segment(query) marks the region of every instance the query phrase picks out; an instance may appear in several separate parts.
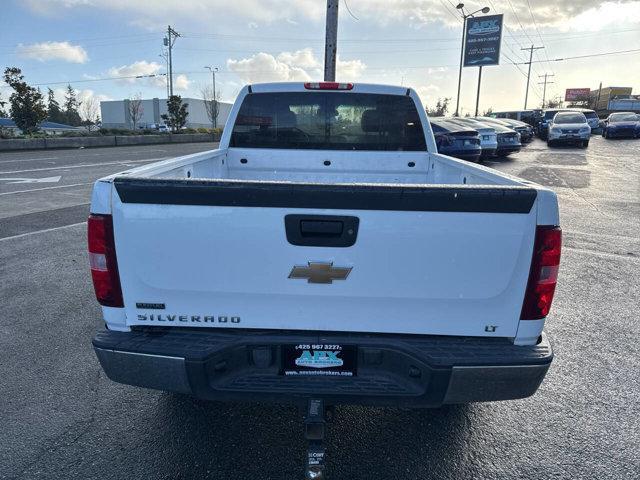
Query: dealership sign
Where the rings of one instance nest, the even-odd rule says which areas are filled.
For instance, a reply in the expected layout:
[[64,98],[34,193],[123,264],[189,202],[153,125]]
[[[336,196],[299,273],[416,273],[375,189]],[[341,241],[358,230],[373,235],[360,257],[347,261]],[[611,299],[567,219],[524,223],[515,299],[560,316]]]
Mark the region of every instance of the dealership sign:
[[589,96],[590,92],[590,88],[570,88],[566,89],[565,96],[565,101],[578,101],[583,100]]
[[503,24],[503,14],[478,17],[471,17],[466,20],[464,51],[464,67],[476,66],[499,65],[500,52]]

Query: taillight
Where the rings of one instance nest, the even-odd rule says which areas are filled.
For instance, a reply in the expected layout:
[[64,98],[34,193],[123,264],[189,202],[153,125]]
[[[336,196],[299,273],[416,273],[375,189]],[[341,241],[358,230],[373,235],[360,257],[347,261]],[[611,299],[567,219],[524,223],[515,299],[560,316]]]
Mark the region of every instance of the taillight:
[[306,82],[304,85],[305,89],[324,90],[353,90],[353,83],[324,82]]
[[122,294],[118,271],[113,230],[112,215],[103,215],[91,214],[88,219],[88,244],[90,267],[97,300],[101,305],[113,307],[123,307]]
[[556,286],[561,253],[561,231],[560,227],[544,226],[537,226],[531,268],[521,314],[521,320],[534,320],[546,317],[550,310]]

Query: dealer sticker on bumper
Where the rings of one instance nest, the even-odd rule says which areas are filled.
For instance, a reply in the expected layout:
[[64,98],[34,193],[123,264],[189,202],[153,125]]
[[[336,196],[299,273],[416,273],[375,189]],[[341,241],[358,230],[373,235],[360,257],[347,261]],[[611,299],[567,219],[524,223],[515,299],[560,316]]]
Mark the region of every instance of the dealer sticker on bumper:
[[355,376],[356,369],[357,350],[355,346],[334,344],[299,344],[295,345],[283,345],[282,350],[282,374],[289,376],[301,375],[312,376]]

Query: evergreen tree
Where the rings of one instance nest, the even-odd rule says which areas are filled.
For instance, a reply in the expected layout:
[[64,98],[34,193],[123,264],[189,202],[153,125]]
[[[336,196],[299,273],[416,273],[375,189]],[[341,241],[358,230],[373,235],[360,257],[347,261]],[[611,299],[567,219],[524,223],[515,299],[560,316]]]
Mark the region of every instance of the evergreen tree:
[[4,72],[4,80],[15,92],[10,95],[9,101],[11,108],[11,117],[19,129],[26,134],[29,134],[37,131],[41,122],[46,119],[47,113],[41,92],[26,83],[20,69],[16,67],[7,67]]
[[7,102],[5,101],[3,101],[1,93],[0,94],[0,118],[4,118],[8,117],[8,114],[5,108]]
[[167,103],[168,113],[160,116],[173,131],[179,130],[186,125],[187,119],[189,112],[187,111],[188,103],[183,103],[180,95],[174,95],[169,97]]
[[67,87],[67,91],[65,95],[65,99],[63,117],[66,124],[73,126],[77,126],[81,125],[82,121],[79,112],[80,103],[77,99],[75,90],[69,84]]
[[54,91],[50,87],[48,90],[48,120],[52,122],[60,123],[64,123],[66,119],[64,117],[59,104],[55,97]]

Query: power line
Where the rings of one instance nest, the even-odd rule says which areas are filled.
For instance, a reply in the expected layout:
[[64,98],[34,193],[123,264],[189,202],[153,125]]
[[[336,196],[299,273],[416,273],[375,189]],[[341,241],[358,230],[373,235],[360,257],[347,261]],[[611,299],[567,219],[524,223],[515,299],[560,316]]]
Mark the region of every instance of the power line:
[[[620,54],[624,54],[631,53],[640,52],[640,49],[631,49],[629,50],[623,50],[619,51],[605,52],[568,57],[557,58],[548,60],[551,62],[555,62],[577,59],[587,58]],[[531,63],[541,63],[544,61],[534,61]],[[519,64],[527,64],[530,62],[523,62]]]
[[527,0],[528,9],[536,31],[540,40],[542,44],[545,48],[543,52],[547,61],[549,67],[553,72],[553,69],[549,61],[549,59],[546,46],[543,39],[534,16],[530,1],[531,0]]

